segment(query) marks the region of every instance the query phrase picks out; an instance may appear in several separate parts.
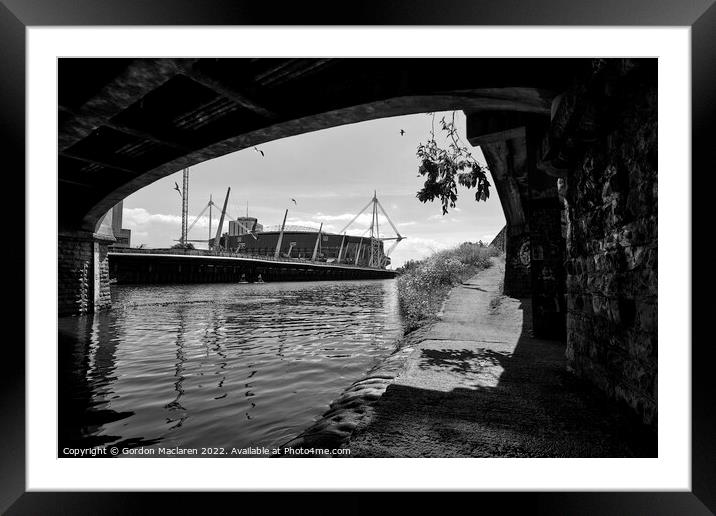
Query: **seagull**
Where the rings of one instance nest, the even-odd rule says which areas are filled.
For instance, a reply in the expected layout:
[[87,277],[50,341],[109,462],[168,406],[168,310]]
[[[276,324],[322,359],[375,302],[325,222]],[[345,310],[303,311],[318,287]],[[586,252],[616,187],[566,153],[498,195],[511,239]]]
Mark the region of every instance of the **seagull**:
[[181,191],[177,182],[175,182],[175,190],[181,195],[179,196],[183,196],[182,192]]
[[256,147],[254,147],[254,151],[255,150],[261,154],[263,158],[264,156],[265,158],[264,152]]
[[402,128],[400,131],[401,136],[402,136],[406,133],[405,132]]
[[297,201],[293,198],[291,198],[291,202],[292,200],[296,206],[297,205]]

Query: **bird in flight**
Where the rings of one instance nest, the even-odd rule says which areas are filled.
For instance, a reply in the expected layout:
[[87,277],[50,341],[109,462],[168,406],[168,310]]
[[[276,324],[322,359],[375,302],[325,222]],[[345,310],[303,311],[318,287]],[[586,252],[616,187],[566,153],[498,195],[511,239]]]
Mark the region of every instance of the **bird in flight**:
[[402,136],[406,133],[405,132],[402,128],[400,131],[401,136]]
[[297,205],[297,201],[293,198],[291,198],[291,202],[292,200],[296,206]]
[[175,189],[180,195],[181,197],[182,195],[182,193],[179,187],[177,182],[175,182]]
[[254,151],[255,150],[261,154],[263,158],[264,156],[265,158],[264,152],[256,147],[254,147]]

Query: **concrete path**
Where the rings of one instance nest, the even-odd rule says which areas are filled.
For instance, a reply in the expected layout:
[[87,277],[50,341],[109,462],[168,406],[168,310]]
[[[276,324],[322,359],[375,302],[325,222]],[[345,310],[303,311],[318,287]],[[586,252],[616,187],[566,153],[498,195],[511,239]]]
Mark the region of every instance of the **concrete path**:
[[349,444],[352,457],[615,457],[656,456],[656,437],[636,423],[630,415],[566,371],[563,343],[531,338],[530,300],[520,300],[500,295],[505,263],[496,258],[494,265],[454,289],[446,300],[440,320],[427,331],[407,359],[406,367],[375,405],[373,417],[354,431]]

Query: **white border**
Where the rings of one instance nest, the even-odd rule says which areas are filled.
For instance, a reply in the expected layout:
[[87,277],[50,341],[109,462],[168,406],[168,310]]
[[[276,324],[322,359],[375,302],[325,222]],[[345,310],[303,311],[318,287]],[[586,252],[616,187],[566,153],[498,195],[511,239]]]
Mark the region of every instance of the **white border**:
[[[494,28],[263,28],[251,27],[191,28],[68,28],[28,27],[27,117],[27,271],[27,490],[355,490],[691,490],[690,331],[690,28]],[[660,270],[659,279],[659,459],[371,459],[337,460],[246,459],[236,460],[208,459],[56,459],[56,434],[56,251],[41,236],[56,218],[56,144],[57,140],[56,63],[57,56],[327,56],[584,57],[655,56],[659,57],[659,181],[670,187],[659,209]]]

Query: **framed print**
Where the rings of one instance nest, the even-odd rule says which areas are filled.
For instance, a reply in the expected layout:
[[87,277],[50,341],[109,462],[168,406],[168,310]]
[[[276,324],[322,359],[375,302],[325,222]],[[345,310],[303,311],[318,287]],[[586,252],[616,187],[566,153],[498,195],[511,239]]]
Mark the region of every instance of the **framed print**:
[[188,511],[188,492],[258,509],[279,492],[294,504],[307,500],[300,491],[341,492],[357,507],[369,491],[457,491],[493,508],[541,507],[537,512],[586,514],[622,512],[707,514],[715,509],[711,357],[705,325],[713,306],[707,253],[691,250],[711,233],[705,208],[712,153],[715,9],[710,3],[636,2],[611,6],[545,1],[535,5],[454,2],[452,9],[432,9],[428,2],[355,7],[350,19],[315,8],[264,8],[244,3],[154,2],[151,7],[114,2],[6,2],[2,8],[4,137],[12,200],[23,198],[24,239],[11,243],[10,270],[24,270],[24,289],[24,348],[8,343],[2,395],[4,414],[2,509],[11,514],[70,512],[145,512],[151,499]]

